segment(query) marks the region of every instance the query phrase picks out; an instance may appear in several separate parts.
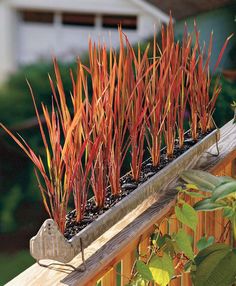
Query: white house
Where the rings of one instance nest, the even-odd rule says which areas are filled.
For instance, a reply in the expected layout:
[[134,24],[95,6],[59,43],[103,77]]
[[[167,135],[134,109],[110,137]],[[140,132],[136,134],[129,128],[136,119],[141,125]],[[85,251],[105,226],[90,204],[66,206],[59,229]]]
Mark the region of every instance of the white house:
[[162,23],[168,22],[169,17],[156,7],[143,0],[31,0],[2,0],[0,3],[0,81],[4,80],[10,72],[14,71],[18,66],[32,62],[41,59],[49,58],[53,55],[65,60],[78,55],[87,50],[89,36],[95,41],[99,39],[106,42],[109,47],[110,41],[115,48],[119,44],[119,39],[117,32],[117,28],[118,24],[122,24],[124,32],[128,35],[129,39],[132,43],[140,41],[153,35],[154,27],[158,31]]

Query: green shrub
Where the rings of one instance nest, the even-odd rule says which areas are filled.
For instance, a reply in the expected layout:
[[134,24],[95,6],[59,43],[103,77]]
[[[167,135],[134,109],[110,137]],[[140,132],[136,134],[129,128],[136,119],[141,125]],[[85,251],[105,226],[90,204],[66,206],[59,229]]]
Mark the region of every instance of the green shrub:
[[[48,78],[48,73],[54,78],[53,66],[51,62],[42,62],[23,67],[16,73],[11,75],[8,80],[0,89],[0,107],[1,121],[5,124],[9,126],[18,124],[25,120],[35,116],[32,101],[26,81],[26,79],[28,80],[33,89],[37,103],[44,102],[50,105],[51,101],[51,97],[50,86]],[[65,64],[59,63],[60,67],[64,85],[66,92],[69,92],[71,89],[71,84],[69,72],[70,67],[76,66],[75,65]],[[11,113],[8,112],[11,110]]]
[[232,106],[231,108],[231,104],[236,98],[236,82],[233,82],[228,80],[223,77],[220,79],[222,87],[222,91],[217,100],[215,113],[214,114],[214,119],[218,127],[221,127],[226,123],[233,118],[234,112]]
[[[8,81],[0,88],[0,121],[11,129],[18,131],[23,138],[27,139],[33,148],[37,147],[39,150],[42,145],[39,129],[37,123],[30,128],[25,128],[27,121],[35,117],[35,113],[32,101],[26,81],[26,78],[32,87],[38,106],[44,101],[50,107],[52,98],[48,75],[49,73],[53,79],[54,75],[52,62],[42,62],[23,67],[9,77]],[[33,175],[33,169],[30,163],[21,152],[20,148],[14,145],[5,133],[0,130],[0,217],[1,221],[0,228],[0,232],[15,231],[19,226],[17,215],[17,211],[24,202],[33,202],[36,200],[41,200],[39,194],[34,190],[37,189],[35,180],[32,179]],[[75,65],[59,63],[66,94],[70,95],[71,83],[69,71],[70,68],[74,69]]]

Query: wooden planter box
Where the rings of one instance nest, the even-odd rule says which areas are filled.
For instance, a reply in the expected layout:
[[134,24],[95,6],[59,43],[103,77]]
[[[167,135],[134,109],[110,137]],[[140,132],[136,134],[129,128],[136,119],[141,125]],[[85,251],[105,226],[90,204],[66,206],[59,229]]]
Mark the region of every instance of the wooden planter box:
[[[89,225],[71,239],[67,240],[59,231],[56,224],[52,219],[48,219],[44,222],[36,236],[33,237],[30,241],[30,250],[31,254],[37,261],[43,259],[50,259],[66,263],[72,260],[83,249],[90,245],[95,240],[124,217],[126,215],[134,209],[146,199],[154,194],[157,196],[161,195],[163,190],[174,180],[177,178],[179,173],[188,168],[192,167],[197,159],[202,153],[219,140],[220,134],[218,130],[215,130],[203,139],[165,167],[147,181],[141,185],[129,195],[114,206]],[[142,211],[144,212],[152,204],[150,199],[150,203],[145,205]]]

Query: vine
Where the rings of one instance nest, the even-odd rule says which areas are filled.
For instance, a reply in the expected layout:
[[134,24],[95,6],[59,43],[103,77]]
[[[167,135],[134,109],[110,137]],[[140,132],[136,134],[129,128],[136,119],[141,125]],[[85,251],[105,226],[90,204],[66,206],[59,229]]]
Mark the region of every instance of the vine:
[[[134,266],[134,272],[128,286],[150,286],[153,281],[161,286],[166,286],[170,281],[180,277],[189,272],[193,286],[226,286],[233,285],[236,281],[236,249],[225,243],[226,238],[230,235],[230,231],[232,228],[234,240],[236,239],[236,180],[230,177],[216,177],[206,172],[195,170],[182,172],[181,177],[185,182],[184,185],[177,188],[178,192],[176,205],[173,214],[170,218],[166,218],[156,226],[155,230],[151,237],[150,246],[145,254],[139,253]],[[222,215],[229,220],[225,225],[222,233],[217,241],[215,237],[206,234],[199,239],[196,243],[196,248],[193,247],[193,236],[189,235],[187,229],[190,229],[195,235],[198,223],[198,211],[213,211],[221,209]],[[170,234],[162,231],[162,223],[166,222],[170,223],[175,216],[181,226],[178,231]],[[200,200],[192,207],[188,202],[187,198],[196,198]]]

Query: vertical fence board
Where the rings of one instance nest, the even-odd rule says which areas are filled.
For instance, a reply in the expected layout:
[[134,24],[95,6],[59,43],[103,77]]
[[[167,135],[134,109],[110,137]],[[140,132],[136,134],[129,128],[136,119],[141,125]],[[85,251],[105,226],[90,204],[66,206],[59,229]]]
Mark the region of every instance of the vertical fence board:
[[200,212],[198,214],[198,223],[196,231],[195,243],[196,242],[205,234],[205,218],[204,213]]
[[146,262],[148,257],[150,254],[150,248],[149,250],[150,244],[150,235],[148,235],[148,236],[144,238],[141,242],[139,246],[139,253],[141,257],[141,260],[145,262]]
[[112,285],[116,286],[116,271],[115,267],[113,267],[102,277],[101,281],[101,285],[104,286],[114,286]]
[[235,159],[231,162],[232,166],[231,171],[232,172],[231,176],[234,178],[236,178],[236,159]]
[[222,211],[216,211],[215,214],[215,234],[214,232],[215,240],[216,242],[220,240],[222,233],[224,229],[224,220],[222,216]]
[[227,164],[225,168],[225,175],[230,176],[232,175],[232,163],[231,162]]
[[96,286],[100,284],[98,283],[93,280],[94,281],[90,281],[86,286]]
[[[177,220],[175,215],[172,215],[169,221],[169,233],[170,235],[177,232],[179,228],[179,224]],[[170,286],[181,286],[181,278],[177,278],[173,280],[172,280],[170,284]],[[174,264],[176,264],[176,261],[174,261]]]
[[123,258],[121,262],[121,285],[124,286],[128,283],[129,283],[130,277],[131,279],[131,274],[135,260],[135,258],[134,251],[130,251],[132,252],[127,253]]

